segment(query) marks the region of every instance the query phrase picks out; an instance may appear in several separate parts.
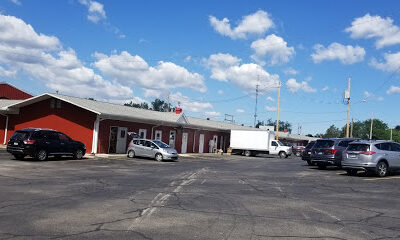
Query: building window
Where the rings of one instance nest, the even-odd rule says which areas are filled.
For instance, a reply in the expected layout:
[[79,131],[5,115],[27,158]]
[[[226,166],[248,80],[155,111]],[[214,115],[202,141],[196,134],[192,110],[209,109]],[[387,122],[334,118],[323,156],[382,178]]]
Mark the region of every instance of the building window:
[[55,99],[51,99],[50,102],[50,108],[55,108]]

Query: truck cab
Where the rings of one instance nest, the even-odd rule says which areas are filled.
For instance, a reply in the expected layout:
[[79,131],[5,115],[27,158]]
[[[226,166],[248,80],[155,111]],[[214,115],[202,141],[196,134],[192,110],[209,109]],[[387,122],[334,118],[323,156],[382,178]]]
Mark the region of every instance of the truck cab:
[[286,146],[281,142],[278,140],[272,140],[271,142],[270,140],[269,154],[274,155],[279,155],[281,158],[290,156],[292,153],[291,147],[287,146]]

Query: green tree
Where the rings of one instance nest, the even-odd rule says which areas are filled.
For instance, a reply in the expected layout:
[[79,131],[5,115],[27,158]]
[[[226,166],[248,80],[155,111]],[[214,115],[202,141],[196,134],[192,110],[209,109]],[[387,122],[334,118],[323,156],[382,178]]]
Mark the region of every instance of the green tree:
[[[280,131],[284,132],[282,131],[287,130],[290,134],[292,131],[292,124],[287,121],[285,121],[279,120],[279,131]],[[270,119],[267,120],[266,123],[262,122],[264,124],[262,125],[270,126],[274,126],[274,129],[276,129],[276,121],[275,121],[270,118]]]
[[134,103],[131,101],[128,103],[126,103],[123,105],[137,108],[148,109],[149,109],[149,107],[148,103],[144,102],[140,103]]
[[163,112],[167,112],[168,110],[168,104],[162,100],[158,99],[155,99],[152,103],[151,101],[152,109],[152,110],[157,111]]
[[322,136],[325,138],[334,138],[341,137],[341,130],[334,125],[331,125],[326,131],[326,133]]

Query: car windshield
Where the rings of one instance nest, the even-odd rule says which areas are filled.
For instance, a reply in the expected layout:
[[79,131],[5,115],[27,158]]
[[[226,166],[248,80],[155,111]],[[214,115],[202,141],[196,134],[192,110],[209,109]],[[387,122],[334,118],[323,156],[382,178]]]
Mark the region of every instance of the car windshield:
[[314,148],[330,148],[334,145],[334,141],[332,140],[319,140],[315,143]]
[[364,152],[369,151],[370,148],[368,144],[349,144],[348,149],[347,147],[347,151],[360,151]]
[[278,140],[279,141],[277,141],[280,146],[285,146],[282,142]]
[[312,148],[315,143],[316,142],[311,142],[307,144],[306,148],[308,149]]
[[29,135],[30,135],[29,132],[25,131],[16,131],[11,137],[10,139],[13,140],[24,140],[28,139]]
[[153,141],[158,147],[163,148],[169,148],[171,147],[163,142],[156,140],[157,141]]

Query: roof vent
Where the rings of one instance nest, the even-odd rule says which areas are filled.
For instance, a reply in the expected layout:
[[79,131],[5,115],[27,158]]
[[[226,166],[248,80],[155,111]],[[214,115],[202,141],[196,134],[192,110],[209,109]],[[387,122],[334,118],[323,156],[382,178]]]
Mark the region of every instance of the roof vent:
[[182,112],[182,108],[176,108],[175,112],[177,113],[175,114],[181,114]]

